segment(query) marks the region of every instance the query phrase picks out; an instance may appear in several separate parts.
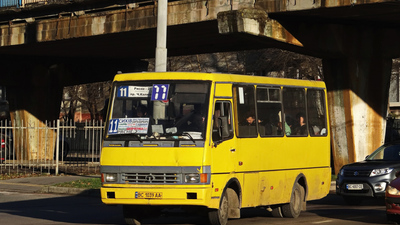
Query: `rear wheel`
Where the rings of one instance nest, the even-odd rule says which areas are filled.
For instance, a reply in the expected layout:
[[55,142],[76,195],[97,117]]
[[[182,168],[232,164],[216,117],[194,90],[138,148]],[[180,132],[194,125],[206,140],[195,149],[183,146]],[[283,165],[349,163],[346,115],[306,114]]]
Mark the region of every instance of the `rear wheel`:
[[278,218],[282,218],[284,217],[282,211],[282,207],[280,206],[275,206],[271,207],[272,211],[271,212],[272,216]]
[[227,192],[229,188],[223,193],[219,208],[208,212],[209,221],[211,225],[226,225],[228,220],[229,201],[228,197]]
[[304,189],[300,184],[296,183],[292,192],[291,198],[289,203],[283,205],[282,208],[282,212],[285,217],[292,218],[296,218],[300,215],[304,198],[305,193]]

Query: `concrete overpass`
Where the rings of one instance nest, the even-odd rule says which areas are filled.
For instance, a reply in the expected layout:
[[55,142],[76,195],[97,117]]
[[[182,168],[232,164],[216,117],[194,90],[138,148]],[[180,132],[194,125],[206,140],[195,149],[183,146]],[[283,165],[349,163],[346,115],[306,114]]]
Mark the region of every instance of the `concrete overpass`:
[[[391,59],[400,56],[399,25],[400,2],[393,0],[234,0],[227,1],[206,0],[182,0],[168,3],[168,56],[172,56],[276,47],[323,58],[324,74],[329,91],[328,95],[335,169],[346,163],[362,159],[383,142],[391,67]],[[73,1],[49,1],[41,6],[27,5],[22,8],[8,8],[0,11],[0,52],[3,83],[9,86],[10,106],[16,118],[22,119],[25,112],[40,120],[57,118],[62,86],[79,83],[110,79],[117,70],[127,71],[143,70],[140,59],[153,58],[155,53],[157,6],[150,1],[137,1],[77,0]]]

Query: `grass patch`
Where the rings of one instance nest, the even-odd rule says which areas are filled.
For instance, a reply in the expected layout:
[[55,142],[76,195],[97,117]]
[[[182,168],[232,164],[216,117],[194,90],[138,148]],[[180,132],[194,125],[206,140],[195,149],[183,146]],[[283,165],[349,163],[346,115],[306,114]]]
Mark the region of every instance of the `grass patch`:
[[101,179],[99,178],[89,178],[85,179],[82,179],[74,181],[62,183],[54,185],[54,186],[61,187],[68,187],[77,188],[96,189],[100,189],[101,185]]

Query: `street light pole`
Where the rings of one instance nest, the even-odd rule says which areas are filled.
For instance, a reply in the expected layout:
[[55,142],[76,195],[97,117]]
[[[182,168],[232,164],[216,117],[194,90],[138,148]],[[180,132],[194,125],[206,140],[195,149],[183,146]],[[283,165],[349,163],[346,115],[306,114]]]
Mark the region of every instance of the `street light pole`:
[[167,32],[167,14],[168,0],[158,0],[157,15],[157,41],[155,63],[155,71],[158,72],[166,72],[167,68],[167,50],[166,46]]

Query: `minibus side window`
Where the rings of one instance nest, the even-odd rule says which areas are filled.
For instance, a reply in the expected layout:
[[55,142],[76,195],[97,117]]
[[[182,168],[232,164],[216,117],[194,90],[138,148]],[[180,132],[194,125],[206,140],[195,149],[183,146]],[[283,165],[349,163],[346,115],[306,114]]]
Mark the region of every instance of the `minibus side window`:
[[282,115],[281,117],[282,107],[280,87],[267,87],[257,86],[257,112],[259,124],[259,133],[261,137],[268,136],[283,136],[284,127],[282,121]]
[[305,88],[299,88],[283,87],[283,94],[284,112],[285,116],[284,118],[286,122],[290,128],[290,134],[286,134],[289,136],[308,136],[307,121],[307,117],[305,95]]
[[257,121],[255,106],[255,100],[254,85],[244,85],[242,86],[235,86],[234,91],[236,111],[236,115],[235,119],[238,125],[238,130],[237,137],[258,137],[257,130]]
[[323,90],[312,89],[308,89],[307,92],[307,100],[308,116],[308,120],[310,136],[326,136],[327,134],[326,117],[326,110],[324,102],[325,98],[325,95]]

